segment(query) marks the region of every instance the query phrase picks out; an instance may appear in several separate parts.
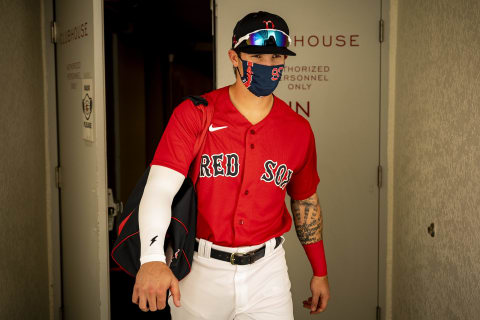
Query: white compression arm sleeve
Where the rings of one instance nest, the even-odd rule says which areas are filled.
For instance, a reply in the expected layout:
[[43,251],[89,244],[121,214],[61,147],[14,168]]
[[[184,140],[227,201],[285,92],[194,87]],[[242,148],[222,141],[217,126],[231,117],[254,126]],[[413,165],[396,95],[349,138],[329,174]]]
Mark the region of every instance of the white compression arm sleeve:
[[180,188],[185,178],[183,174],[167,167],[152,164],[149,174],[139,206],[139,230],[141,246],[141,253],[140,260],[141,264],[152,261],[159,261],[166,262],[164,247],[165,236],[171,220],[171,208],[174,197]]

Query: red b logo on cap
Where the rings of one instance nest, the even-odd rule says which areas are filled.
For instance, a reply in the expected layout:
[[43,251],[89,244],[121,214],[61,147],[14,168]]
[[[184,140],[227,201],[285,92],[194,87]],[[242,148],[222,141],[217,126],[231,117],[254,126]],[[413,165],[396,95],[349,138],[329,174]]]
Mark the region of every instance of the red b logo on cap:
[[266,24],[266,29],[270,29],[269,24],[271,24],[271,27],[273,30],[274,26],[274,25],[272,21],[270,20],[266,21],[264,21],[262,22]]

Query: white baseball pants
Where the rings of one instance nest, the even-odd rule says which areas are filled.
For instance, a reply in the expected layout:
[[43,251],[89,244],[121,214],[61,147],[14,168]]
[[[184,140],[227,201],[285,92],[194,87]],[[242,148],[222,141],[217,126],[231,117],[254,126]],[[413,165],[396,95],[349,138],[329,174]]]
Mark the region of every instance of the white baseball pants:
[[[275,249],[275,237],[261,245],[234,248],[219,246],[200,238],[198,252],[194,252],[193,262],[190,273],[179,282],[181,297],[181,307],[177,308],[173,303],[171,295],[168,300],[171,311],[172,320],[191,320],[195,319],[216,320],[289,320],[293,319],[293,311],[292,298],[290,290],[291,285],[288,274],[283,245],[285,239],[282,235],[282,243]],[[211,248],[229,252],[240,252],[244,253],[261,247],[266,244],[265,256],[252,264],[246,265],[233,265],[229,262],[223,261],[209,257]]]

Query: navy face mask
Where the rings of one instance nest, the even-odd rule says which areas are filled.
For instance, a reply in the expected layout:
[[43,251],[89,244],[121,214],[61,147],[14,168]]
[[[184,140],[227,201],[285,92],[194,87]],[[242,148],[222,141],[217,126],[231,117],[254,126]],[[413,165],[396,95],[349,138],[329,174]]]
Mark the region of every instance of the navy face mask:
[[[244,84],[248,90],[258,97],[270,95],[276,88],[279,82],[284,68],[284,64],[273,66],[269,66],[258,64],[249,61],[245,61],[238,57],[242,62],[243,69],[244,73],[241,79]],[[240,74],[238,67],[237,66],[237,70]]]

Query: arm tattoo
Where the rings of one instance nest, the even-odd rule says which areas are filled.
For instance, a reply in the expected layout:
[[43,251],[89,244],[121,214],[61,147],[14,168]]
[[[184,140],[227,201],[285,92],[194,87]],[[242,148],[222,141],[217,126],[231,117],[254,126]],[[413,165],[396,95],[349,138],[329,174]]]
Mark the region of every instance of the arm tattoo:
[[317,242],[323,239],[322,235],[323,225],[323,219],[318,197],[316,193],[309,198],[302,200],[297,200],[291,199],[291,206],[297,235],[302,245]]

